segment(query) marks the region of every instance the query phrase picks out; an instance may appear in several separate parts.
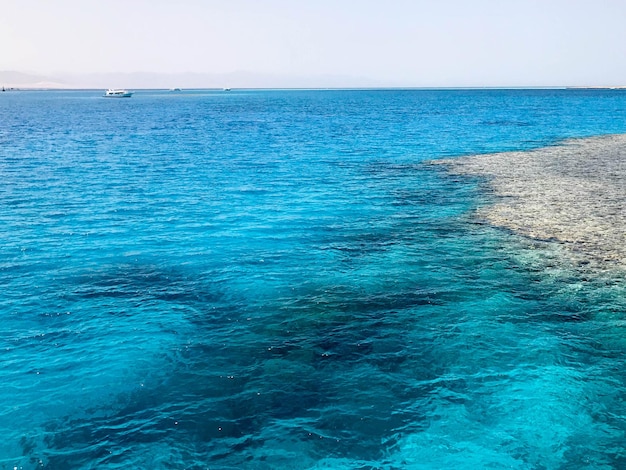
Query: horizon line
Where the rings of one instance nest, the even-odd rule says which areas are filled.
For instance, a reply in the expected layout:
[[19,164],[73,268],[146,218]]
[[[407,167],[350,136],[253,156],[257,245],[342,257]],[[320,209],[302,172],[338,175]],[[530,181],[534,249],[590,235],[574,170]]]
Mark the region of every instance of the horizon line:
[[[626,90],[626,85],[613,86],[593,85],[500,85],[478,86],[463,86],[365,86],[309,87],[268,87],[264,86],[254,87],[228,87],[228,91],[280,90],[311,91],[352,90],[356,91],[361,90],[381,91],[388,90],[541,90],[555,90],[576,89],[583,90],[587,89],[610,90]],[[92,91],[106,89],[101,87],[69,87],[55,86],[49,87],[32,85],[6,86],[0,85],[5,91]],[[227,91],[224,87],[214,87],[178,87],[176,91]],[[128,87],[136,91],[172,91],[174,88],[156,87]]]

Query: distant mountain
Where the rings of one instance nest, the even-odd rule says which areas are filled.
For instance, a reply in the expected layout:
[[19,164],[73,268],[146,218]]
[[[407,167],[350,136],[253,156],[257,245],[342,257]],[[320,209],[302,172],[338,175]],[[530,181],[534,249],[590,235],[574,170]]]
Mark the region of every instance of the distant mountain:
[[77,88],[106,88],[115,87],[135,89],[146,88],[168,89],[174,88],[315,88],[356,87],[371,87],[380,86],[380,84],[371,80],[353,77],[322,75],[303,77],[263,74],[242,71],[222,74],[192,73],[177,73],[173,74],[145,72],[123,73],[89,74],[61,75],[62,80]]
[[196,88],[329,88],[372,87],[383,86],[375,81],[363,78],[335,75],[294,76],[263,74],[244,71],[218,74],[198,73],[154,73],[150,72],[116,73],[65,74],[61,73],[54,77],[11,71],[0,71],[0,86],[19,88],[98,88],[102,89],[111,88],[143,89]]
[[11,88],[47,89],[50,88],[68,88],[68,84],[56,78],[30,73],[26,73],[15,71],[0,71],[0,87]]
[[144,72],[135,72],[133,73],[106,73],[72,74],[62,75],[63,81],[70,83],[73,87],[80,88],[111,88],[144,89],[148,88],[158,89],[181,88],[222,88],[228,86],[225,79],[218,75],[201,74],[195,73],[171,74]]

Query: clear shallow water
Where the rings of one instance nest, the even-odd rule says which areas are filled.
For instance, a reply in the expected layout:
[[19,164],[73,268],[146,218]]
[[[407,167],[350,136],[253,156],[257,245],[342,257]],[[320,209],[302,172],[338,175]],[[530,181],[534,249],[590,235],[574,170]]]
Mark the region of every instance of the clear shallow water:
[[626,93],[619,91],[561,90],[424,90],[420,91],[365,91],[139,92],[130,100],[104,100],[98,92],[19,92],[0,94],[0,303],[1,309],[0,468],[425,468],[619,468],[625,466],[624,287],[620,277],[583,278],[561,261],[556,247],[525,240],[474,222],[470,215],[482,198],[472,180],[458,180],[423,162],[440,157],[539,147],[570,137],[626,132]]

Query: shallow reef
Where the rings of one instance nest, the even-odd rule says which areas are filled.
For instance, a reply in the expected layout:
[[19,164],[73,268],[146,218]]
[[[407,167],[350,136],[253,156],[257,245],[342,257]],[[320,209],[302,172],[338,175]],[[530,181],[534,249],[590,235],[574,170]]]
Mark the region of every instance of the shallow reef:
[[557,145],[529,151],[486,154],[430,162],[444,165],[452,174],[477,177],[489,194],[488,203],[477,209],[476,216],[494,225],[533,239],[558,243],[565,248],[564,252],[577,264],[595,269],[625,269],[626,263],[626,135],[610,135],[599,137],[566,140]]

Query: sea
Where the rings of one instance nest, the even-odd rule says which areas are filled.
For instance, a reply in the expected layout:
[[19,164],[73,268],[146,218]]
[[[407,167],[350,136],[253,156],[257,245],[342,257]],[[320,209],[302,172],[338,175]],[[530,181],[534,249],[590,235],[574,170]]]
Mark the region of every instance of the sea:
[[580,89],[236,90],[137,91],[130,99],[104,99],[101,91],[9,91],[0,98],[0,469],[368,469],[626,469],[626,284],[620,271],[584,272],[561,255],[559,245],[491,225],[476,214],[492,197],[481,178],[453,175],[432,161],[476,154],[528,150],[560,144],[564,139],[626,133],[626,90]]

